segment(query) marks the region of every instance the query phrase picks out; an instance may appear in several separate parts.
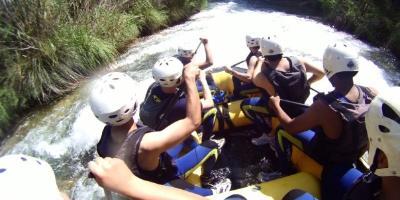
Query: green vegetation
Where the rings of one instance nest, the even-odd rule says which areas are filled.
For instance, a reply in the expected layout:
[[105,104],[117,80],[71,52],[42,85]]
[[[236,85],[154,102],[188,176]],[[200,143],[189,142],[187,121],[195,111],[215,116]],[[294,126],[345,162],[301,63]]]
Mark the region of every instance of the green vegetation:
[[278,9],[282,9],[287,12],[292,12],[298,14],[302,14],[320,16],[324,22],[335,27],[336,28],[352,34],[364,41],[368,42],[373,45],[383,47],[389,49],[398,57],[400,57],[400,0],[262,0],[257,2],[261,2],[266,6],[272,7],[277,6]]
[[365,40],[375,45],[390,48],[399,58],[400,54],[400,0],[323,0],[319,0],[321,4],[322,12],[325,19],[339,29],[347,31],[354,34],[363,40]]
[[0,122],[0,140],[6,135],[11,122],[19,117],[20,113],[38,105],[43,105],[65,94],[73,89],[78,85],[80,80],[88,76],[99,68],[111,61],[132,42],[135,38],[152,33],[168,26],[184,20],[207,5],[207,0],[127,0],[123,1],[103,0],[99,1],[87,0],[0,0]]

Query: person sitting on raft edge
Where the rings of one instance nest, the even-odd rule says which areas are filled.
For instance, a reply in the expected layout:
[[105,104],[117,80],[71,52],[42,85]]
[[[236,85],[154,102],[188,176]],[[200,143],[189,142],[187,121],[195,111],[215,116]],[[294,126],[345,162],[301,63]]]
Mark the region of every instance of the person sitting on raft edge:
[[[262,97],[254,97],[246,99],[242,103],[241,108],[245,115],[255,123],[258,131],[263,134],[260,137],[252,139],[252,143],[256,145],[262,145],[272,141],[274,137],[274,133],[270,133],[272,129],[271,121],[270,117],[272,116],[271,110],[268,105],[268,97],[278,95],[283,99],[299,103],[304,103],[307,99],[310,93],[310,85],[324,77],[324,71],[320,68],[314,65],[302,58],[301,59],[293,56],[287,57],[283,55],[283,48],[278,40],[277,36],[266,36],[261,38],[260,42],[262,57],[259,58],[253,74],[253,82],[257,87],[261,88],[263,93]],[[290,117],[294,117],[300,115],[305,109],[296,105],[284,103],[282,106],[284,110],[288,113]],[[307,79],[307,73],[312,73],[311,77]]]
[[367,150],[368,142],[364,116],[368,109],[372,100],[378,92],[375,89],[354,84],[353,78],[359,71],[358,53],[344,43],[335,43],[327,47],[323,56],[323,65],[327,77],[334,88],[334,90],[325,95],[321,93],[315,96],[313,104],[302,114],[293,118],[285,112],[280,105],[280,96],[270,96],[270,105],[274,110],[276,115],[284,129],[289,133],[299,138],[304,133],[312,132],[313,136],[306,140],[308,154],[318,162],[325,166],[334,164],[347,165],[351,165],[356,162],[361,155]]
[[256,63],[257,63],[258,59],[258,57],[262,56],[260,49],[260,45],[259,43],[260,37],[259,37],[254,34],[249,34],[245,36],[246,41],[246,45],[249,49],[250,51],[245,60],[247,67],[247,72],[245,73],[234,70],[231,66],[224,66],[225,71],[233,76],[232,79],[234,86],[233,97],[237,98],[244,96],[242,94],[256,89],[256,86],[253,84],[252,79]]
[[[182,176],[188,171],[199,164],[210,152],[218,150],[211,144],[205,142],[197,146],[186,154],[174,160],[166,151],[171,148],[179,144],[184,140],[189,137],[191,133],[197,129],[201,122],[201,117],[200,102],[195,83],[196,78],[199,74],[199,69],[195,66],[189,66],[184,69],[183,78],[186,85],[186,117],[171,124],[162,130],[156,131],[146,126],[138,125],[132,116],[136,113],[136,98],[134,81],[126,74],[115,72],[107,74],[97,81],[91,93],[89,102],[93,112],[98,119],[106,124],[99,142],[97,145],[97,151],[101,157],[117,157],[123,159],[135,175],[143,179],[157,183],[173,185]],[[187,183],[181,185],[190,191],[204,196],[225,191],[230,189],[230,179],[226,179],[214,185],[210,189],[193,186]]]
[[[322,174],[321,187],[321,198],[325,200],[396,200],[400,199],[400,131],[400,104],[398,100],[400,97],[400,87],[390,87],[379,93],[372,101],[370,107],[365,116],[365,123],[367,131],[369,144],[368,157],[368,161],[369,169],[363,173],[352,166],[334,165],[324,169]],[[314,200],[313,195],[301,190],[291,190],[282,200]]]

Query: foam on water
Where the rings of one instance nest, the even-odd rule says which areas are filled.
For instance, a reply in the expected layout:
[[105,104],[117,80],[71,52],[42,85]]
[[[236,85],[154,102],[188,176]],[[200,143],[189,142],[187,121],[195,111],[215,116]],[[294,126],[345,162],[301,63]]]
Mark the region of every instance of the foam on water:
[[[332,28],[314,20],[271,10],[254,8],[250,5],[231,2],[224,2],[220,3],[211,3],[210,8],[195,15],[187,22],[167,29],[156,34],[145,38],[131,47],[117,62],[110,65],[110,69],[125,72],[139,82],[138,88],[139,100],[143,99],[148,86],[152,82],[150,70],[155,61],[160,57],[174,55],[178,46],[184,42],[192,42],[195,48],[201,35],[209,38],[210,46],[214,56],[214,68],[232,64],[242,60],[247,56],[248,50],[245,44],[245,34],[257,32],[261,35],[276,34],[282,40],[285,54],[304,57],[321,68],[323,51],[327,45],[336,41],[346,42],[361,52],[361,68],[356,78],[356,82],[362,85],[371,86],[379,89],[388,87],[391,83],[387,81],[388,74],[374,63],[379,63],[370,56],[372,52],[376,52],[380,55],[381,50],[368,45],[343,32],[339,32]],[[0,154],[23,153],[36,156],[49,161],[55,170],[59,183],[63,183],[63,188],[68,189],[76,199],[95,199],[103,194],[97,185],[92,181],[87,182],[85,176],[86,165],[88,161],[93,156],[94,146],[100,138],[101,131],[104,125],[93,116],[87,103],[87,94],[93,81],[91,79],[78,90],[46,109],[35,113],[27,118],[17,129],[13,137],[0,148]],[[324,79],[312,86],[319,91],[324,92],[333,89],[326,78]],[[201,45],[195,59],[204,59],[204,51]],[[392,65],[393,63],[383,63],[383,65]]]

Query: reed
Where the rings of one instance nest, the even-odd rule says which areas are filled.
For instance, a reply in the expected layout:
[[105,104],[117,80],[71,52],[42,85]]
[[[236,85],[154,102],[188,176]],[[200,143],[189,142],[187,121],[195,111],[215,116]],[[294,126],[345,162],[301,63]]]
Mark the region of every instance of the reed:
[[0,128],[0,140],[9,126],[11,121],[16,119],[24,110],[40,105],[45,105],[69,92],[78,86],[81,80],[111,61],[118,55],[118,51],[139,36],[153,33],[171,24],[172,19],[168,5],[172,2],[178,2],[183,3],[182,12],[186,14],[181,16],[181,20],[199,10],[193,6],[205,0],[166,1],[160,0],[127,0],[121,1],[105,0],[0,0]]

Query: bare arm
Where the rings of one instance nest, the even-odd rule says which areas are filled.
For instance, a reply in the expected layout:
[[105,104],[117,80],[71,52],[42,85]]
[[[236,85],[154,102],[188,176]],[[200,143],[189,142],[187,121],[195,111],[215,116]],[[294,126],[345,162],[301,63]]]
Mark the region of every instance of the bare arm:
[[171,124],[167,127],[159,132],[155,132],[147,133],[143,138],[140,147],[141,150],[148,152],[152,155],[157,155],[157,161],[159,154],[176,145],[183,141],[186,138],[195,130],[200,126],[201,122],[201,109],[199,97],[197,89],[195,82],[196,77],[199,73],[199,69],[195,65],[190,65],[185,68],[184,73],[184,78],[186,86],[186,117]]
[[94,161],[89,162],[89,168],[96,180],[99,185],[108,190],[113,191],[133,199],[147,199],[152,200],[152,199],[195,200],[200,200],[205,198],[189,192],[171,187],[164,186],[160,185],[147,181],[141,179],[132,174],[132,173],[127,166],[122,160],[115,158],[98,158]]
[[200,38],[200,39],[203,44],[205,52],[206,60],[202,63],[197,64],[200,69],[204,69],[209,67],[209,66],[213,65],[213,57],[210,50],[208,42],[208,39],[204,38]]
[[200,72],[199,78],[202,85],[203,90],[204,98],[201,99],[202,109],[206,109],[210,108],[214,106],[214,103],[210,88],[209,87],[206,79],[206,75],[204,71],[202,69]]
[[274,110],[280,122],[286,131],[292,134],[295,134],[300,132],[305,131],[318,126],[322,127],[326,136],[332,139],[336,139],[340,136],[342,129],[342,122],[340,116],[334,112],[326,105],[322,101],[316,100],[304,113],[297,117],[292,119],[286,113],[279,105],[280,99],[278,95],[274,97],[270,97],[270,105]]
[[246,73],[239,72],[234,70],[230,67],[225,67],[225,71],[230,74],[231,74],[243,82],[250,83],[252,82],[252,78],[254,71],[254,69],[258,59],[256,56],[252,56],[249,63],[248,68]]
[[321,68],[316,66],[309,62],[302,59],[300,61],[305,67],[306,72],[312,73],[312,75],[308,80],[308,82],[310,85],[315,82],[323,78],[325,74],[325,72]]
[[259,57],[256,65],[254,69],[253,77],[252,80],[255,85],[265,90],[269,95],[274,96],[276,95],[276,92],[273,85],[270,82],[265,76],[262,72],[262,67],[264,62],[264,58],[260,57]]
[[307,130],[314,127],[318,125],[319,121],[318,122],[318,117],[314,111],[316,110],[312,106],[308,109],[301,115],[293,119],[287,115],[287,113],[281,108],[280,103],[280,97],[278,96],[271,96],[270,99],[270,104],[274,111],[282,126],[283,126],[285,130],[292,134],[295,134],[299,132]]

